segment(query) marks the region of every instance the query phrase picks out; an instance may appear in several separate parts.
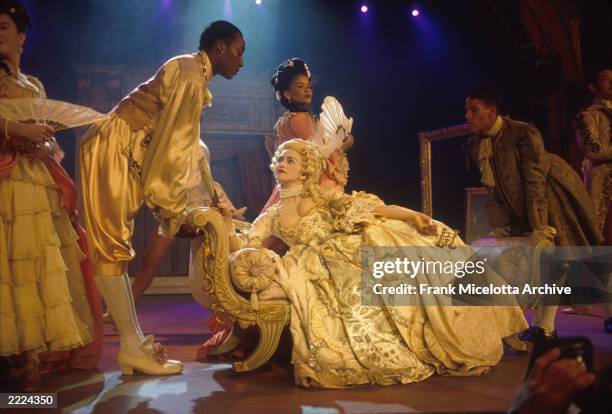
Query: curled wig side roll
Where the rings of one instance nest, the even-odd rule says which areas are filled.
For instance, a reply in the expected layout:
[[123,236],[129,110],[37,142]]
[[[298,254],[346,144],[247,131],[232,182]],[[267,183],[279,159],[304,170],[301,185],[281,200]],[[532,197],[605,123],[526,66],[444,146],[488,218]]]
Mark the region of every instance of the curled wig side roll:
[[320,178],[325,166],[325,163],[320,152],[314,143],[300,139],[292,139],[281,144],[276,150],[271,162],[270,168],[274,171],[281,153],[283,150],[290,149],[295,151],[301,156],[301,172],[304,176],[302,183],[304,187],[303,197],[312,197],[317,203],[321,198],[321,188],[319,182]]

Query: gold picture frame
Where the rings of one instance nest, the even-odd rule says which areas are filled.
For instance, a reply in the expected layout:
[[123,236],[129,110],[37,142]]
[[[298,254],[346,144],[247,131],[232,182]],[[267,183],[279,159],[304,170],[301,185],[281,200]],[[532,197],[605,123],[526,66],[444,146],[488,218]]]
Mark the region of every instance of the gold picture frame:
[[432,191],[432,170],[431,143],[436,141],[470,135],[471,134],[466,124],[462,124],[445,128],[422,132],[418,132],[418,136],[420,145],[420,164],[421,180],[420,184],[421,190],[421,211],[433,218]]

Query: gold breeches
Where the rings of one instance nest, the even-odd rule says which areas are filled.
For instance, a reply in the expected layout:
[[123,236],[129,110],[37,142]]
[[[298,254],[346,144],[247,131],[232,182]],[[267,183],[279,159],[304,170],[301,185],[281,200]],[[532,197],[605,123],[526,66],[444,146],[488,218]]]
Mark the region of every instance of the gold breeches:
[[134,219],[143,202],[143,194],[140,176],[145,149],[147,130],[133,132],[127,123],[114,113],[111,118],[98,125],[92,126],[85,135],[80,146],[80,160],[81,184],[84,216],[87,230],[90,254],[96,276],[115,276],[123,274],[127,269],[128,262],[134,258],[135,253],[130,244],[134,229]]

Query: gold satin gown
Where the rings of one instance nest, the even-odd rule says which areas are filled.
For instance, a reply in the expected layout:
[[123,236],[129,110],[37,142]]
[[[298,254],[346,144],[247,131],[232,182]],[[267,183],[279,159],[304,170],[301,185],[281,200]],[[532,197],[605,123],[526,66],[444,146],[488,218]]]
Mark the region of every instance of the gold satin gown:
[[[291,302],[291,331],[293,339],[293,360],[296,384],[306,387],[337,388],[365,384],[383,385],[421,381],[435,374],[462,376],[483,374],[499,362],[503,354],[502,338],[529,327],[519,306],[487,308],[463,306],[362,306],[361,301],[361,283],[360,250],[361,246],[434,246],[438,236],[425,236],[403,221],[377,218],[372,211],[383,203],[374,195],[354,192],[345,203],[345,211],[332,215],[325,205],[312,210],[289,229],[280,227],[278,206],[273,206],[256,220],[250,233],[242,236],[244,244],[258,248],[262,240],[271,235],[281,238],[290,248],[282,259],[289,277],[280,283]],[[441,228],[449,228],[438,222]]]

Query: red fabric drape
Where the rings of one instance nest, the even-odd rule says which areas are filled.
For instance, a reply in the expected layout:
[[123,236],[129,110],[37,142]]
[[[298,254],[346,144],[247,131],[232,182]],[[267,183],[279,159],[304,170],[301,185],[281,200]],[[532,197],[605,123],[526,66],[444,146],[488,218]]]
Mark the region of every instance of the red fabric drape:
[[0,180],[7,178],[10,174],[17,161],[18,157],[17,152],[12,149],[9,144],[8,140],[2,138],[0,141]]

